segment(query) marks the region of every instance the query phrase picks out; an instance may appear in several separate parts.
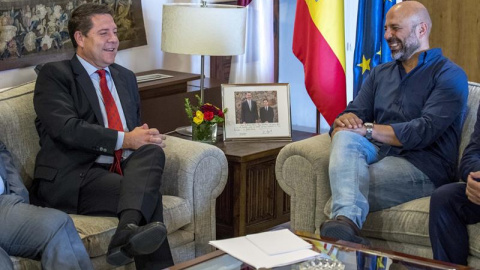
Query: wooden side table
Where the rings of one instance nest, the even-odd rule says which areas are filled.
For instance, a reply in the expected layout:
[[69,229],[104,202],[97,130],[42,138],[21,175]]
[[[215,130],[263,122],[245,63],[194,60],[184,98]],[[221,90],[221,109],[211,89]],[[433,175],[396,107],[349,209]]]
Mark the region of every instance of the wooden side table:
[[[222,239],[260,232],[289,221],[290,217],[290,198],[280,187],[276,180],[275,173],[275,164],[278,153],[289,142],[262,141],[258,142],[219,142],[216,146],[223,150],[228,160],[229,171],[227,184],[222,194],[217,198],[216,209],[217,239]],[[292,140],[297,141],[311,136],[314,134],[298,131],[293,131]]]
[[173,71],[169,70],[159,69],[149,71],[136,73],[137,76],[145,75],[149,75],[157,73],[172,76],[172,77],[159,80],[154,80],[146,82],[142,82],[138,84],[139,90],[140,95],[142,100],[155,97],[159,97],[171,95],[181,93],[187,92],[188,81],[196,80],[200,78],[200,74],[195,74]]
[[[196,94],[200,95],[198,78],[199,79],[201,75],[164,70],[154,70],[152,71],[137,73],[137,75],[142,75],[151,74],[156,72],[168,75],[172,75],[173,77],[149,82],[139,83],[139,91],[141,99],[141,113],[142,121],[152,127],[156,128],[162,133],[170,132],[181,126],[189,125],[191,124],[186,115],[184,107],[185,98],[189,98],[193,103]],[[213,80],[205,79],[205,101],[221,105],[221,95],[220,82]]]
[[[278,153],[288,142],[269,141],[247,142],[222,142],[216,144],[225,153],[228,161],[229,171],[227,184],[222,194],[217,199],[216,207],[217,237],[219,239],[238,236],[263,231],[288,221],[290,217],[290,198],[283,191],[278,184],[275,177],[275,164]],[[199,75],[182,73],[165,70],[158,70],[138,74],[142,75],[155,72],[175,76],[171,78],[139,84],[142,107],[142,120],[162,133],[172,132],[177,127],[191,124],[186,116],[184,109],[184,99],[189,98],[193,102],[194,96],[199,93]],[[222,105],[220,83],[213,79],[205,79],[205,101],[217,105]],[[292,138],[295,141],[312,136],[312,134],[294,130]],[[175,136],[192,139],[175,133],[171,134]]]

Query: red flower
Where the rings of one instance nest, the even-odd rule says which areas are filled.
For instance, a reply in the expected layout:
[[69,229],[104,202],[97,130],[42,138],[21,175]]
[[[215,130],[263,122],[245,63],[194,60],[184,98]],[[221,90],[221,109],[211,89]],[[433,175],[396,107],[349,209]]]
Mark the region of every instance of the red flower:
[[206,111],[205,113],[204,111],[204,119],[207,121],[209,121],[213,119],[214,117],[214,113],[210,111]]
[[224,118],[224,114],[223,111],[219,110],[218,112],[218,116],[222,118]]
[[210,112],[215,113],[215,107],[212,105],[208,103],[205,103],[205,104],[201,106],[201,111],[205,113],[206,112]]

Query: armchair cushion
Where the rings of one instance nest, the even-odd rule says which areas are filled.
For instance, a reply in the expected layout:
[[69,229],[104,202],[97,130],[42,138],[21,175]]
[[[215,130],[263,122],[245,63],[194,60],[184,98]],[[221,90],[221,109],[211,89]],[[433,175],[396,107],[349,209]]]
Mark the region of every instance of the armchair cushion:
[[[368,213],[367,219],[362,228],[362,232],[366,237],[419,245],[428,246],[429,244],[428,223],[424,220],[428,220],[429,212],[429,207],[430,197],[426,197],[407,202],[403,204],[380,211]],[[324,210],[325,214],[329,216],[331,212],[331,198],[325,206]]]
[[[109,242],[115,231],[118,221],[117,217],[102,217],[78,215],[71,215],[71,216],[90,257],[96,257],[106,254]],[[186,201],[181,198],[173,196],[163,196],[163,204],[165,224],[167,228],[168,233],[171,234],[175,232],[185,225],[189,224],[192,218],[192,212]]]
[[174,196],[164,195],[162,200],[163,204],[163,212],[165,224],[168,232],[172,233],[176,231],[186,225],[190,224],[193,219],[192,212],[193,212],[190,206],[187,201],[183,198]]

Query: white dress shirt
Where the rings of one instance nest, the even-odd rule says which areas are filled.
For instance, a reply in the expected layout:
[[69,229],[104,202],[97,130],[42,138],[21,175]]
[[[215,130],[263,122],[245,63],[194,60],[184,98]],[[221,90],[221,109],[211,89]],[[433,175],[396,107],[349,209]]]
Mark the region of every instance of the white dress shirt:
[[[125,132],[129,131],[126,123],[126,119],[123,110],[115,85],[112,78],[108,67],[105,68],[106,74],[106,78],[108,87],[111,93],[117,107],[118,112]],[[89,75],[95,88],[95,89],[100,105],[104,104],[102,95],[100,87],[100,77],[98,73],[95,73],[98,69],[79,56],[77,55],[78,59]],[[113,156],[102,155],[97,158],[96,163],[105,163],[109,164],[113,163]],[[118,134],[115,150],[121,149],[123,144],[124,138],[124,132],[119,131]],[[101,111],[104,124],[105,127],[108,128],[108,119],[106,111],[104,106],[100,106]],[[128,157],[133,151],[126,149],[125,148],[121,156],[124,158]]]

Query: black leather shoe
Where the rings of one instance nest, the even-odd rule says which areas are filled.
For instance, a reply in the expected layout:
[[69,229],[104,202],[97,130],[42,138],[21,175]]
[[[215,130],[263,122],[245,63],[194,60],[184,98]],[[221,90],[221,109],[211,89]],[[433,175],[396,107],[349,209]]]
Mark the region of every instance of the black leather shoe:
[[[161,222],[153,222],[143,226],[139,226],[132,224],[128,224],[127,228],[115,234],[112,238],[107,254],[107,262],[112,265],[117,266],[124,265],[132,261],[133,256],[139,255],[143,255],[152,253],[159,248],[164,241],[167,235],[167,231],[165,225]],[[129,240],[118,241],[118,239],[127,239]],[[120,244],[114,243],[116,242],[120,242]]]
[[323,223],[320,228],[320,237],[327,237],[345,241],[357,243],[367,246],[371,245],[369,240],[361,236],[360,230],[353,221],[343,216],[339,216],[332,220],[328,220]]

